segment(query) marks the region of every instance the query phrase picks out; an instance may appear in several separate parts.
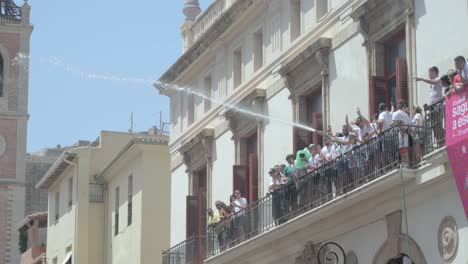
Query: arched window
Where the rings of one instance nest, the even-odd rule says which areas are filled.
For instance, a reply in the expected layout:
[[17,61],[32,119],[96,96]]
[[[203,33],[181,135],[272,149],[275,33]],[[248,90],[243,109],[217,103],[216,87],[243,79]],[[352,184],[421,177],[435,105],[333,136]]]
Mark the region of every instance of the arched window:
[[0,53],[0,97],[3,97],[4,85],[4,63],[3,58]]

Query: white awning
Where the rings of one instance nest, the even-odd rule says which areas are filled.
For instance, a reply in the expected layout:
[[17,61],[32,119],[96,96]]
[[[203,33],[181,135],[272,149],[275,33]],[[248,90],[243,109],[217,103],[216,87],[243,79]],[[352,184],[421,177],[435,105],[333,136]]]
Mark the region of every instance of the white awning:
[[72,252],[68,252],[65,257],[62,263],[62,264],[66,264],[71,263]]

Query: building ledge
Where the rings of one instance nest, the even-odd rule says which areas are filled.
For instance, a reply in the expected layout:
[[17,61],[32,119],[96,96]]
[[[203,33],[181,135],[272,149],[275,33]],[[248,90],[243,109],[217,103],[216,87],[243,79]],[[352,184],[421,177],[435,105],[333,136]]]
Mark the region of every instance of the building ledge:
[[39,181],[36,185],[37,190],[38,189],[48,189],[60,176],[69,166],[69,162],[73,162],[77,155],[76,153],[66,152],[64,152],[57,160],[41,179]]

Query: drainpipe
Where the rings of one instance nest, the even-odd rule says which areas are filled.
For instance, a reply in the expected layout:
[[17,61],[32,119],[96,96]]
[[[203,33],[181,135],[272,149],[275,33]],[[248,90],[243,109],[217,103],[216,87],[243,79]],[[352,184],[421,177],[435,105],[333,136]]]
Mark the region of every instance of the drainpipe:
[[[72,162],[67,160],[64,158],[62,158],[63,161],[69,165],[74,167],[74,175],[76,178],[76,184],[75,201],[75,208],[78,201],[78,165],[76,162]],[[76,245],[77,227],[78,220],[78,216],[76,208],[75,209],[75,215],[74,234],[74,245],[72,246],[72,260],[77,257],[73,253],[74,253],[74,249]]]
[[97,183],[102,184],[103,188],[103,200],[105,213],[104,218],[104,241],[103,239],[104,245],[104,264],[108,263],[108,235],[108,211],[109,205],[108,200],[109,202],[108,195],[108,185],[105,180],[99,179],[98,179],[95,174],[94,178]]

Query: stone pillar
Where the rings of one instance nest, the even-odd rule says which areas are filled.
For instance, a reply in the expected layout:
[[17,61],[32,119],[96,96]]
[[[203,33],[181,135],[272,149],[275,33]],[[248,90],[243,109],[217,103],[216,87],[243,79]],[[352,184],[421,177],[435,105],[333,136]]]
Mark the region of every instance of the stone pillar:
[[412,8],[408,8],[405,12],[406,17],[405,22],[406,44],[407,50],[406,54],[407,58],[408,78],[408,106],[416,105],[420,104],[417,94],[418,94],[416,81],[413,77],[417,76],[416,54],[415,27],[415,23],[414,12]]
[[184,2],[183,13],[185,16],[185,21],[182,26],[181,28],[183,40],[184,41],[183,46],[183,52],[187,51],[192,45],[193,43],[193,33],[191,28],[198,15],[201,13],[200,5],[198,0],[185,0]]
[[258,193],[259,197],[263,197],[264,195],[264,176],[263,178],[264,172],[264,122],[260,120],[257,124],[257,158],[258,166],[257,170],[258,180],[257,189],[258,187]]
[[193,38],[194,40],[193,32],[191,28],[193,22],[185,21],[181,28],[183,40],[183,52],[186,52],[193,44]]
[[22,16],[21,20],[21,24],[26,26],[30,25],[30,12],[31,8],[29,4],[28,5],[28,0],[25,0],[24,4],[21,7]]
[[328,58],[329,52],[328,48],[323,48],[319,50],[318,50],[315,56],[318,62],[322,68],[321,74],[322,84],[322,102],[323,128],[327,130],[329,123],[329,110],[330,112],[329,105],[329,73],[328,68],[329,60]]

